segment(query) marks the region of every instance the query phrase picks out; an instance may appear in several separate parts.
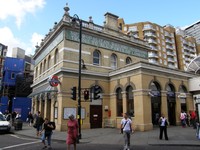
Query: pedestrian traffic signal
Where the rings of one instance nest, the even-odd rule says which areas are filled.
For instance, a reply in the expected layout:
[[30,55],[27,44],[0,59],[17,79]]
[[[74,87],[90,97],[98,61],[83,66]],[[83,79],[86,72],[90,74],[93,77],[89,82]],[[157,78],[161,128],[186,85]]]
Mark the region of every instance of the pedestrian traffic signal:
[[84,100],[88,100],[89,98],[89,92],[90,91],[86,90],[84,92]]
[[101,91],[101,90],[100,86],[96,85],[94,87],[94,91],[93,89],[94,93],[94,100],[96,100],[100,98],[100,95],[99,95]]
[[76,87],[72,87],[71,90],[71,99],[76,100]]

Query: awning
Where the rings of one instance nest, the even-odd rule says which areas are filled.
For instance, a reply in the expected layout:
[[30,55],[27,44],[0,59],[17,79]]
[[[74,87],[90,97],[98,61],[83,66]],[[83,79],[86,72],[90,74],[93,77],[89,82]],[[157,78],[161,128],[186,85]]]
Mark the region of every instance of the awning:
[[192,72],[194,72],[196,75],[198,73],[199,75],[200,71],[200,56],[195,57],[190,63],[189,63],[187,67],[187,71]]
[[44,93],[58,92],[58,91],[57,87],[53,87],[48,84],[46,84],[37,88],[34,88],[32,93],[29,95],[27,96],[30,97],[31,97]]

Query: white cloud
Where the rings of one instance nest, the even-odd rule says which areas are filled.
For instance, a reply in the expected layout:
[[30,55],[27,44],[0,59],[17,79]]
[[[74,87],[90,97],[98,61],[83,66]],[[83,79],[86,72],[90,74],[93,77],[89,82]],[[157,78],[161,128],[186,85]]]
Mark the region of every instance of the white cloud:
[[18,47],[24,49],[26,54],[28,55],[31,54],[33,55],[34,53],[36,44],[40,45],[41,40],[44,36],[41,35],[37,33],[33,33],[32,38],[31,36],[30,40],[31,38],[30,43],[25,43],[23,42],[19,39],[15,37],[14,36],[10,28],[6,27],[2,27],[4,28],[0,28],[0,35],[7,35],[5,36],[0,36],[0,42],[5,45],[8,46],[8,51],[7,56],[12,56],[12,50],[14,47]]
[[31,40],[32,46],[33,47],[37,46],[35,45],[40,45],[41,41],[44,37],[43,35],[37,33],[33,33],[32,36]]
[[1,0],[0,5],[0,20],[4,20],[8,18],[9,17],[14,17],[16,19],[16,23],[19,28],[23,20],[27,13],[33,13],[39,8],[43,8],[46,3],[45,0]]

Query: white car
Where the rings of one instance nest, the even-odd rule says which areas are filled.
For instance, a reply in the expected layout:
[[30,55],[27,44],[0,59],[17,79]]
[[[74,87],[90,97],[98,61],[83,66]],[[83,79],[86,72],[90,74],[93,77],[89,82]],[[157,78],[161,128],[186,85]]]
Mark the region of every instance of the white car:
[[0,131],[5,131],[9,132],[11,128],[11,126],[10,121],[9,123],[1,112],[0,113]]

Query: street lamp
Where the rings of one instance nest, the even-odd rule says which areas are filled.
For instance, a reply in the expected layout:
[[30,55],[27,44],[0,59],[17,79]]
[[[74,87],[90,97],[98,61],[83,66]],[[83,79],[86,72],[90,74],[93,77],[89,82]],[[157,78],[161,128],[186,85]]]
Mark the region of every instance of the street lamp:
[[82,46],[82,21],[83,20],[79,19],[78,15],[75,14],[72,18],[72,23],[77,23],[78,21],[79,25],[79,67],[78,82],[78,116],[79,132],[79,139],[83,138],[82,137],[81,132],[81,74],[82,62],[81,64],[82,60],[81,56]]

